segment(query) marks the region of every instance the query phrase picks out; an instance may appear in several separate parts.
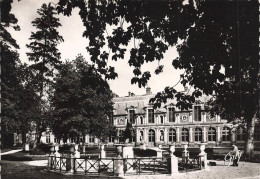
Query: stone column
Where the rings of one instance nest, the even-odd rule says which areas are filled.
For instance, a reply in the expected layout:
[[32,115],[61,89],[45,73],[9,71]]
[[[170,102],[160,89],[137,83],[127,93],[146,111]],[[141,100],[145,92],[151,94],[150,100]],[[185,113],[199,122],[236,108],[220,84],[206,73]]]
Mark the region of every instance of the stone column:
[[193,128],[191,126],[189,129],[189,142],[191,142],[192,144],[193,140]]
[[168,129],[166,128],[164,128],[164,143],[167,144],[168,144],[168,136],[167,138],[168,134]]
[[176,132],[176,142],[178,142],[179,144],[180,140],[180,129],[181,128],[177,127]]
[[155,143],[158,144],[160,140],[159,137],[160,139],[160,132],[158,128],[156,128],[155,131]]
[[144,131],[144,135],[143,140],[144,140],[144,144],[147,144],[148,142],[148,136],[147,132],[148,132],[146,128],[142,131]]
[[217,134],[216,138],[216,142],[219,143],[221,142],[221,133],[220,126],[217,126],[217,129],[216,134],[217,132],[216,136]]
[[[173,154],[175,151],[175,146],[170,146],[170,175],[173,176],[174,174],[179,173],[178,168],[178,158]],[[168,164],[169,166],[169,163]]]
[[203,142],[207,142],[207,133],[205,125],[203,128],[202,134],[203,132],[203,136],[202,140]]

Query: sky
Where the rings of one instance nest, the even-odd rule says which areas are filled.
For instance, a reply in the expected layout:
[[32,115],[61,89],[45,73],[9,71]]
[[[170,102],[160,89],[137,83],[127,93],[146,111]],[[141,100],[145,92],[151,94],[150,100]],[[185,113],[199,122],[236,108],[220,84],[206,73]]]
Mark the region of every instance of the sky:
[[[82,36],[84,29],[82,22],[78,13],[78,9],[74,9],[71,16],[69,17],[61,15],[57,15],[59,18],[62,25],[58,30],[60,34],[64,37],[64,42],[63,42],[57,46],[61,54],[61,61],[76,59],[75,58],[78,54],[82,54],[89,63],[90,61],[90,57],[86,49],[88,45],[88,40]],[[18,51],[21,61],[30,64],[26,54],[30,50],[26,48],[26,44],[30,43],[29,39],[32,31],[35,32],[36,30],[31,23],[34,19],[38,17],[37,11],[43,3],[53,2],[57,4],[58,0],[48,1],[50,0],[24,0],[20,1],[14,0],[12,7],[12,12],[18,20],[18,24],[22,30],[19,31],[9,30],[12,35],[17,41],[20,48]],[[152,76],[149,81],[148,84],[154,94],[158,92],[163,91],[166,86],[173,86],[178,83],[182,71],[174,69],[172,65],[172,60],[175,59],[178,55],[175,47],[171,47],[165,54],[163,60],[161,60],[160,65],[164,65],[163,73],[156,75],[154,71],[158,65],[158,61],[151,62],[143,66],[141,70],[143,71],[150,71]],[[133,68],[128,65],[129,51],[131,48],[132,42],[130,42],[124,59],[120,59],[116,62],[109,59],[109,65],[114,66],[119,77],[114,80],[109,80],[108,82],[112,91],[121,96],[127,96],[129,92],[139,95],[145,94],[145,88],[139,88],[137,84],[131,84],[131,78],[134,76],[132,72]],[[178,84],[176,87],[177,90],[183,90],[182,85]],[[112,28],[108,29],[108,33],[112,32]]]

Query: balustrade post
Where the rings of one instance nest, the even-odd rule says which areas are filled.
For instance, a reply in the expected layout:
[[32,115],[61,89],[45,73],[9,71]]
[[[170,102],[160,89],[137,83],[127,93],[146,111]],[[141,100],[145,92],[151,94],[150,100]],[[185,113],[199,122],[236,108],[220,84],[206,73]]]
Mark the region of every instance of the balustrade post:
[[101,144],[101,145],[100,149],[101,147],[100,158],[103,159],[101,158],[106,158],[106,151],[104,149],[104,144]]
[[203,150],[205,150],[206,143],[201,143],[200,146],[200,152],[198,156],[200,157],[201,161],[201,168],[204,169],[208,169],[207,160],[207,153]]
[[158,158],[162,158],[162,148],[161,150],[162,146],[161,143],[159,146],[158,144],[157,157]]
[[76,146],[72,145],[70,147],[70,155],[67,159],[66,157],[66,171],[69,173],[73,173],[74,171],[74,160],[75,156],[74,158],[75,147]]
[[48,158],[48,170],[52,170],[53,168],[53,161],[55,156],[54,155],[54,146],[51,146],[50,149],[50,154]]
[[173,154],[175,151],[175,146],[170,146],[170,174],[171,176],[177,173],[179,173],[178,168],[178,157],[177,157]]
[[75,156],[74,154],[75,158],[80,158],[79,145],[77,144],[75,144]]
[[124,170],[123,170],[124,168],[122,154],[122,146],[118,146],[117,149],[117,154],[118,154],[117,158],[114,159],[114,174],[115,176],[119,176],[119,177],[124,175]]

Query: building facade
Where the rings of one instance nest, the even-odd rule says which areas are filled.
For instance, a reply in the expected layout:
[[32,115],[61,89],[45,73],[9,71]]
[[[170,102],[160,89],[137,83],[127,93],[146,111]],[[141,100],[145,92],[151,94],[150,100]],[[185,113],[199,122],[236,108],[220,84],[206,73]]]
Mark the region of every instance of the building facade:
[[[138,146],[144,143],[148,146],[169,145],[175,143],[176,146],[180,146],[184,143],[189,143],[189,146],[194,146],[195,147],[200,143],[207,143],[208,146],[217,147],[219,146],[224,147],[228,147],[233,144],[242,147],[245,141],[245,131],[242,127],[236,128],[229,123],[224,119],[222,119],[217,115],[212,118],[206,109],[205,103],[208,99],[207,95],[199,99],[201,103],[192,105],[192,109],[183,111],[175,107],[176,101],[172,100],[168,100],[166,104],[162,104],[161,108],[153,109],[153,106],[149,102],[150,99],[156,95],[151,94],[151,90],[148,86],[146,89],[146,94],[142,95],[135,95],[129,92],[129,95],[124,97],[116,97],[113,99],[114,105],[113,117],[111,121],[116,128],[118,138],[110,137],[107,140],[108,145],[113,145],[114,143],[123,142],[123,134],[127,124],[127,122],[131,123],[133,128],[133,136],[130,142],[132,142],[137,146]],[[93,136],[86,135],[80,137],[79,142],[84,143],[90,146],[99,144],[99,139]],[[54,143],[57,141],[50,131],[43,133],[42,140],[43,143]],[[255,146],[259,148],[260,144],[260,130],[259,121],[257,121],[255,132]],[[76,140],[71,138],[68,142],[73,142]]]

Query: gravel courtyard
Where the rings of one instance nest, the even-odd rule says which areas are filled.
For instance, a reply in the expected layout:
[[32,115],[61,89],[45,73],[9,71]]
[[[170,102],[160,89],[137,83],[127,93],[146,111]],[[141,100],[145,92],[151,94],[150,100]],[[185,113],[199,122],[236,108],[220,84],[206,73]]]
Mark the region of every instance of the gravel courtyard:
[[[217,166],[210,166],[208,170],[197,171],[193,172],[183,173],[178,174],[175,176],[159,175],[155,175],[143,176],[145,175],[137,176],[135,175],[122,177],[131,179],[136,178],[162,178],[185,179],[231,179],[236,178],[251,179],[260,179],[260,163],[240,162],[238,167],[229,166],[225,166],[223,161],[213,161],[217,163]],[[98,177],[76,176],[66,176],[58,174],[46,172],[40,163],[44,164],[47,161],[39,161],[37,165],[36,161],[32,162],[28,162],[6,161],[0,161],[1,169],[1,175],[3,179],[8,178],[36,178],[34,179],[41,178],[53,178],[57,179],[66,178],[96,178]],[[111,178],[119,178],[117,177],[108,177]],[[109,178],[107,177],[99,177],[102,178]]]

